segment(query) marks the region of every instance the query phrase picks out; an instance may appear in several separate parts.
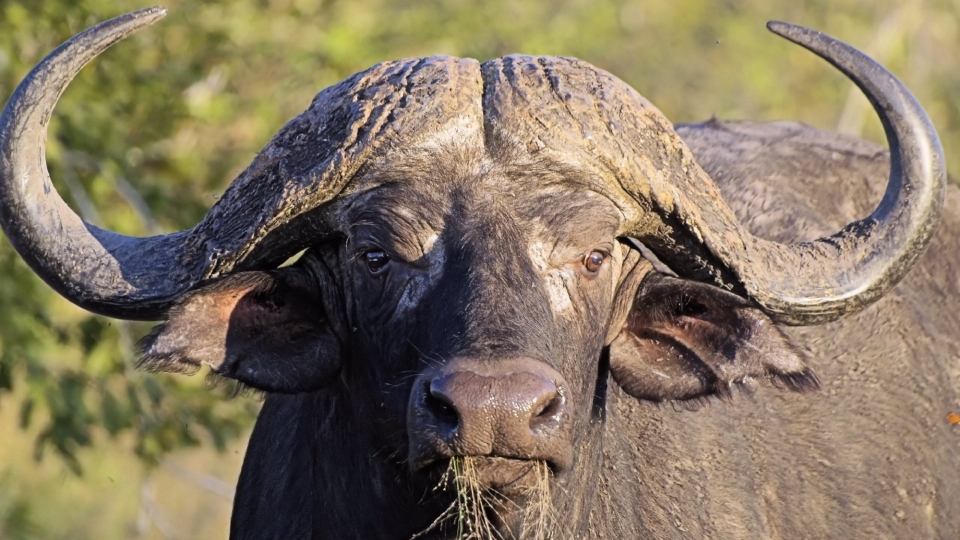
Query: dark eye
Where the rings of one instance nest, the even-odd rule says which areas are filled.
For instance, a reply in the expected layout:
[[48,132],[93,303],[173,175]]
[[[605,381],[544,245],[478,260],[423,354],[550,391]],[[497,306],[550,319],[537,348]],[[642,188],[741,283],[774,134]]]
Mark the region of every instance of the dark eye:
[[604,253],[597,251],[592,251],[585,256],[583,262],[584,266],[589,273],[594,274],[599,271],[606,257]]
[[385,251],[379,250],[371,250],[363,254],[363,257],[370,271],[375,273],[381,270],[390,260],[390,256]]

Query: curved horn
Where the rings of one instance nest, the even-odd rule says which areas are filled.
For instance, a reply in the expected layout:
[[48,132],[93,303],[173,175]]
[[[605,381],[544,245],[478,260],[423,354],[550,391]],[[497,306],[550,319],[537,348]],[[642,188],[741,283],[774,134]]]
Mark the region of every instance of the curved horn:
[[114,43],[164,16],[164,8],[155,7],[125,15],[98,25],[74,37],[45,58],[18,87],[0,117],[0,224],[21,256],[55,290],[74,303],[93,312],[124,319],[158,319],[178,297],[202,281],[242,270],[273,267],[329,233],[331,225],[323,213],[324,205],[341,194],[368,161],[391,149],[435,145],[435,139],[469,132],[482,141],[481,84],[477,62],[447,57],[419,58],[379,64],[317,94],[308,110],[287,124],[228,188],[199,224],[188,231],[146,238],[134,238],[103,230],[84,222],[68,207],[53,188],[45,162],[46,129],[55,104],[69,82],[84,65]]
[[85,222],[67,206],[53,187],[45,159],[47,128],[54,106],[70,81],[91,60],[113,44],[166,15],[165,8],[153,7],[125,15],[100,24],[76,36],[55,50],[33,69],[15,91],[0,116],[0,224],[15,248],[36,273],[59,293],[82,307],[105,315],[126,318],[150,318],[180,293],[199,279],[202,269],[198,264],[190,269],[181,267],[177,249],[182,251],[183,233],[147,238],[132,238],[98,228]]
[[664,116],[629,86],[609,74],[577,60],[564,58],[511,56],[484,63],[484,104],[488,132],[529,150],[530,159],[557,171],[572,164],[579,172],[568,174],[607,196],[620,208],[622,219],[619,235],[637,239],[682,277],[712,282],[753,299],[779,323],[798,325],[825,323],[863,308],[893,287],[907,272],[927,247],[944,206],[945,167],[938,137],[928,117],[907,89],[889,72],[859,51],[826,35],[784,23],[771,23],[769,28],[824,57],[848,75],[869,96],[885,127],[891,154],[891,173],[885,197],[871,216],[848,225],[834,235],[811,242],[785,245],[752,236],[723,200],[717,185],[696,162]]
[[[882,66],[854,48],[825,34],[787,23],[769,22],[768,29],[821,56],[848,76],[866,95],[881,119],[890,149],[891,163],[889,180],[884,197],[874,212],[866,218],[849,224],[834,235],[803,243],[785,245],[754,237],[735,221],[726,206],[716,198],[699,197],[710,208],[675,208],[687,235],[702,236],[709,255],[699,250],[658,250],[657,255],[677,270],[702,266],[704,261],[715,257],[734,274],[717,280],[739,288],[753,299],[778,322],[793,325],[821,324],[860,310],[878,299],[899,282],[925,250],[940,219],[945,197],[945,165],[941,145],[931,121],[906,87]],[[675,237],[671,244],[681,244]]]

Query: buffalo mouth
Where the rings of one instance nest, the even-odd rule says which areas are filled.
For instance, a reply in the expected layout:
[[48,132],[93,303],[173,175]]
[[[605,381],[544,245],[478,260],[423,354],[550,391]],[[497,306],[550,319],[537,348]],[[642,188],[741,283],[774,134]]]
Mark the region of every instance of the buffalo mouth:
[[457,482],[471,484],[482,490],[492,491],[504,496],[521,496],[545,481],[549,483],[557,471],[556,466],[545,460],[512,458],[496,456],[456,456],[446,459],[437,459],[415,468],[416,474],[427,479],[434,485],[436,491],[445,491],[454,487]]
[[545,539],[555,520],[551,503],[551,467],[546,461],[484,456],[455,456],[443,463],[435,463],[422,472],[441,476],[434,490],[453,500],[429,528],[416,537],[430,537],[429,532],[455,533],[457,538]]
[[466,481],[476,483],[480,488],[495,491],[505,496],[514,495],[523,495],[537,487],[541,479],[550,480],[549,465],[543,461],[481,456],[482,457],[468,457],[452,458],[447,469],[460,468],[459,474],[464,477]]

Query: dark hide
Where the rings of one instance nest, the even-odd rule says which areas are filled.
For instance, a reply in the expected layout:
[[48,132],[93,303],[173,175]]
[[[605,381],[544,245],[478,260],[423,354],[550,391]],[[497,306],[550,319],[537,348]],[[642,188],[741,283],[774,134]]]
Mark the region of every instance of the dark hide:
[[[611,524],[617,515],[638,510],[623,538],[709,538],[736,539],[773,538],[960,538],[960,431],[946,416],[960,408],[960,278],[960,260],[956,247],[960,232],[960,190],[950,185],[942,225],[921,261],[891,293],[856,316],[820,327],[784,329],[818,373],[822,390],[808,395],[784,393],[763,384],[749,384],[732,405],[718,403],[694,413],[630,399],[613,386],[608,403],[607,459],[619,473],[601,475],[614,486],[594,511],[597,524]],[[886,151],[874,144],[792,123],[761,124],[711,122],[677,129],[718,185],[738,216],[755,234],[780,241],[809,240],[871,211],[882,195],[888,165]]]
[[[394,161],[389,170],[371,171],[382,183],[340,210],[350,232],[339,248],[344,273],[324,275],[323,290],[342,292],[347,319],[341,376],[324,390],[290,397],[269,395],[254,433],[239,484],[233,538],[407,538],[425,529],[449,506],[451,494],[434,490],[438,471],[411,471],[404,462],[407,443],[403,417],[413,377],[424,369],[464,355],[492,363],[500,356],[532,355],[556,367],[576,388],[574,466],[553,478],[554,508],[564,519],[553,537],[694,538],[825,537],[952,538],[960,535],[955,509],[960,497],[960,436],[944,417],[959,407],[958,316],[949,306],[960,296],[953,239],[960,233],[960,194],[951,187],[943,226],[920,266],[889,296],[855,317],[820,328],[780,330],[744,299],[712,287],[650,273],[651,265],[607,235],[605,201],[577,191],[576,173],[556,164],[515,164],[503,146],[493,167],[475,174],[476,155],[451,155],[432,163]],[[874,145],[792,124],[723,124],[715,122],[679,130],[740,216],[756,233],[785,242],[815,237],[868,212],[881,193],[887,154]],[[542,269],[527,248],[533,235],[545,235],[561,260],[606,245],[621,276],[579,277],[570,314],[551,314],[551,293],[536,276]],[[399,189],[393,177],[413,177],[428,169],[433,177],[458,179],[448,191]],[[760,382],[769,378],[794,391],[814,388],[817,382],[802,356],[820,373],[824,391],[803,396],[782,392]],[[286,280],[323,264],[316,250],[276,277]],[[657,403],[691,399],[700,404],[708,395],[733,396],[694,412]],[[387,266],[371,266],[363,256],[374,246],[391,254]],[[494,195],[507,177],[514,180],[510,198]],[[619,282],[615,298],[589,287]],[[453,529],[440,527],[426,538],[453,537]],[[281,373],[293,365],[269,355]],[[617,384],[606,385],[607,361]],[[320,297],[303,290],[303,299]]]
[[[945,179],[941,148],[928,117],[894,78],[853,49],[813,30],[772,22],[770,29],[822,55],[862,87],[880,115],[894,151],[885,201],[867,218],[888,170],[886,153],[871,144],[790,124],[707,124],[674,130],[660,112],[621,80],[573,58],[509,56],[489,61],[436,57],[385,62],[320,92],[306,112],[283,127],[194,229],[136,240],[85,224],[52,189],[43,158],[47,123],[57,98],[77,71],[107,46],[164,15],[161,7],[124,15],[76,36],[31,71],[0,117],[0,222],[27,263],[65,297],[100,314],[137,319],[162,315],[167,319],[143,340],[143,367],[191,373],[201,366],[268,393],[240,478],[232,538],[437,539],[492,537],[508,540],[604,538],[960,538],[960,453],[952,411],[958,407],[960,263],[953,245],[960,228],[957,188],[950,188],[945,221],[923,262],[896,290],[871,307],[915,265],[939,221]],[[855,313],[845,321],[811,329],[780,329],[774,324],[819,324]],[[306,248],[300,261],[285,269],[276,265]]]
[[247,449],[247,456],[261,456],[271,461],[256,467],[244,467],[239,482],[246,487],[236,492],[234,503],[235,510],[231,523],[231,531],[243,531],[242,537],[249,538],[301,539],[314,538],[313,526],[323,527],[322,523],[315,523],[312,517],[315,502],[312,463],[315,454],[324,452],[324,448],[316,445],[316,428],[322,419],[314,416],[320,396],[316,393],[303,393],[294,395],[270,394],[261,411],[260,418],[272,418],[270,422],[263,421],[256,424]]

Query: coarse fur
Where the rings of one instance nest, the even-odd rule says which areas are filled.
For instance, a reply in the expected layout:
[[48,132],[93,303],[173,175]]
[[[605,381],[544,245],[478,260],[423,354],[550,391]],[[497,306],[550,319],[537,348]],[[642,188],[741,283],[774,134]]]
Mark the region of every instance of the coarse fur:
[[[883,121],[893,155],[863,142],[790,124],[711,123],[681,127],[682,139],[658,110],[617,78],[576,59],[514,55],[483,62],[439,56],[381,63],[319,93],[306,112],[286,125],[192,230],[138,240],[89,226],[55,194],[42,158],[49,113],[73,74],[111,44],[163,16],[163,8],[150,8],[112,19],[74,37],[31,71],[0,115],[0,222],[18,251],[53,288],[82,307],[121,318],[163,318],[143,342],[143,367],[189,373],[206,364],[218,375],[269,393],[240,478],[232,538],[501,538],[505,540],[605,537],[957,537],[957,437],[948,414],[957,404],[957,314],[957,258],[947,243],[957,233],[957,189],[948,190],[948,218],[918,271],[881,302],[862,312],[897,284],[929,245],[942,215],[946,178],[939,140],[927,115],[897,80],[862,53],[819,32],[779,22],[767,27],[829,60],[863,89]],[[859,203],[879,197],[875,184],[890,168],[888,188],[874,213]],[[845,321],[814,329],[789,330],[782,325],[823,324],[856,313]],[[278,263],[306,248],[300,261],[281,269]]]
[[[768,385],[748,382],[730,403],[717,402],[693,412],[634,399],[612,383],[606,395],[602,433],[578,449],[577,469],[584,479],[555,490],[576,500],[555,505],[565,522],[553,538],[860,538],[952,538],[960,533],[954,509],[960,500],[958,430],[946,421],[946,414],[958,407],[959,319],[949,299],[960,298],[960,265],[951,246],[960,233],[960,192],[951,186],[943,225],[922,263],[887,297],[857,316],[823,327],[785,329],[819,373],[824,390],[808,395],[787,394]],[[429,521],[445,510],[411,492],[413,507],[391,500],[373,510],[369,505],[379,491],[393,490],[402,499],[404,481],[376,467],[377,455],[364,454],[354,426],[361,426],[327,390],[310,395],[269,398],[253,437],[239,488],[234,525],[238,537],[402,538]],[[886,151],[872,144],[794,124],[710,123],[680,128],[680,132],[704,165],[719,181],[725,197],[755,233],[786,241],[810,238],[865,213],[880,196],[887,163]],[[296,501],[312,510],[302,513],[285,508],[276,487],[302,476],[307,462],[315,479],[308,490],[296,490]],[[280,436],[294,431],[290,422],[307,422],[309,437]],[[256,525],[276,514],[268,536]],[[357,519],[357,506],[376,519]]]
[[[576,396],[573,467],[552,475],[551,486],[551,538],[806,538],[825,537],[950,538],[960,534],[954,508],[960,499],[958,433],[945,416],[960,405],[957,393],[960,320],[948,299],[960,298],[960,266],[950,245],[960,232],[960,192],[951,186],[943,224],[923,261],[890,295],[856,316],[823,327],[777,328],[746,301],[710,286],[659,275],[626,244],[618,243],[621,288],[636,271],[628,314],[609,297],[597,308],[641,341],[644,327],[673,337],[655,343],[686,382],[671,388],[623,363],[631,351],[592,316],[567,318],[549,315],[563,310],[538,276],[537,249],[526,249],[533,224],[548,224],[534,234],[559,234],[549,244],[561,247],[593,233],[599,239],[572,249],[575,254],[603,242],[605,201],[569,191],[582,186],[575,171],[536,163],[517,166],[510,154],[479,167],[468,153],[431,163],[392,164],[381,185],[344,205],[341,213],[350,235],[304,256],[300,268],[317,267],[317,253],[338,253],[354,284],[342,287],[348,320],[340,338],[347,351],[339,378],[314,392],[268,396],[250,443],[238,490],[232,529],[234,538],[454,538],[468,535],[447,517],[462,490],[436,488],[444,469],[409,470],[403,413],[417,373],[467,353],[487,358],[518,353],[545,356],[572,384]],[[791,123],[757,124],[710,122],[678,130],[740,217],[758,235],[789,242],[812,238],[868,212],[881,194],[887,166],[887,152],[873,144]],[[420,267],[393,267],[404,285],[368,279],[361,255],[377,228],[395,232],[388,247],[398,259],[415,261]],[[425,169],[442,178],[464,179],[455,190],[399,188],[392,175],[410,177]],[[791,390],[809,390],[819,383],[823,389],[809,394],[787,393],[764,381],[768,378]],[[433,308],[400,313],[403,297]],[[514,532],[508,527],[496,530],[507,539]]]
[[[946,417],[960,406],[960,315],[955,307],[960,296],[960,258],[955,247],[960,236],[960,190],[951,184],[941,227],[919,265],[888,295],[856,316],[820,327],[784,328],[818,373],[823,389],[807,396],[780,392],[765,385],[755,385],[732,405],[720,404],[691,414],[635,401],[613,390],[608,426],[615,421],[627,435],[608,447],[609,461],[630,466],[631,500],[641,511],[624,538],[960,538],[960,520],[955,511],[960,502],[960,432]],[[867,214],[882,194],[888,156],[884,149],[857,139],[786,122],[766,124],[714,121],[678,127],[678,132],[716,182],[740,219],[757,234],[781,241],[808,240],[851,218]],[[600,499],[610,506],[597,517],[617,515],[623,491]]]

